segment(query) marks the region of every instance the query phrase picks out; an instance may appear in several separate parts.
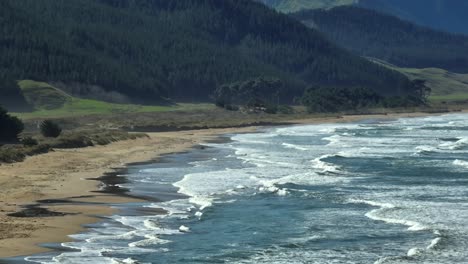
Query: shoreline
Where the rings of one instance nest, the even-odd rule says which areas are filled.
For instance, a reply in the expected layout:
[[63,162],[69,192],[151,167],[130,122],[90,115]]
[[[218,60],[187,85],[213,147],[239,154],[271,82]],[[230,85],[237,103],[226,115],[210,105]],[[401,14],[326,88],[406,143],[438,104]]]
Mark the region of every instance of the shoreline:
[[[100,221],[99,215],[112,215],[116,210],[111,208],[112,204],[136,202],[143,200],[122,193],[96,192],[100,184],[100,178],[111,173],[117,174],[121,170],[134,163],[156,162],[163,155],[188,151],[197,144],[215,139],[223,134],[255,132],[259,126],[252,127],[213,129],[167,132],[147,133],[149,137],[139,139],[116,142],[106,146],[99,146],[76,149],[58,150],[45,154],[27,158],[24,162],[0,165],[0,183],[3,188],[0,189],[0,258],[9,258],[47,252],[52,250],[41,247],[40,244],[66,242],[71,240],[68,235],[78,233],[86,229],[84,225]],[[312,124],[354,122],[367,119],[376,119],[389,120],[406,117],[412,117],[435,116],[448,113],[433,114],[429,113],[407,113],[403,114],[373,115],[360,115],[292,120],[286,124]],[[22,212],[26,205],[35,205],[53,214],[43,217],[12,217],[7,214]],[[57,213],[63,213],[66,215],[52,215]],[[283,121],[280,125],[286,125]]]

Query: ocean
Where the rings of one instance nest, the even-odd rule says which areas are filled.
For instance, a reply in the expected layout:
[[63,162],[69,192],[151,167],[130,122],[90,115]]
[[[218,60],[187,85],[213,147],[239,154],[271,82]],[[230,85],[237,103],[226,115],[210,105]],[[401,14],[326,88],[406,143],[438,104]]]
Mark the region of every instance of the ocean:
[[102,222],[90,226],[86,232],[72,235],[74,241],[55,245],[54,252],[26,257],[27,262],[45,263],[288,263],[468,263],[468,114],[450,114],[449,115],[391,120],[368,120],[352,123],[318,124],[265,128],[258,133],[227,135],[225,141],[206,144],[189,152],[170,155],[155,163],[130,166],[123,176],[127,179],[118,187],[129,190],[129,194],[147,198],[147,202],[113,205],[120,209],[119,214],[103,218]]

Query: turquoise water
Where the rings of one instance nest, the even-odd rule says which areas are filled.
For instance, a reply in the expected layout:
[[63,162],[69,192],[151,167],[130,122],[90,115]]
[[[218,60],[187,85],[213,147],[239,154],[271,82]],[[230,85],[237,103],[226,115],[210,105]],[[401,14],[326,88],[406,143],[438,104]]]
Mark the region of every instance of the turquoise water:
[[[62,244],[58,252],[28,257],[28,261],[43,263],[325,263],[468,263],[468,121],[468,116],[463,114],[388,121],[370,120],[358,123],[297,126],[265,129],[262,133],[233,135],[227,143],[207,144],[206,148],[187,153],[167,156],[159,163],[130,167],[126,175],[129,181],[121,186],[130,189],[130,193],[147,197],[150,202],[118,205],[123,211],[89,228],[88,232],[72,236],[76,241]],[[153,208],[164,208],[168,214],[158,214]]]

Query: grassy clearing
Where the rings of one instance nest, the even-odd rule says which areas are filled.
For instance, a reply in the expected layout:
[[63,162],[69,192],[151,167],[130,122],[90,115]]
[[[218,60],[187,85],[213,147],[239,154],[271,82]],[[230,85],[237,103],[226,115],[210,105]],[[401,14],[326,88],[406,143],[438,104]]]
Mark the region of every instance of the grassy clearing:
[[54,87],[46,83],[27,80],[22,80],[19,84],[28,101],[36,110],[32,112],[20,113],[11,113],[22,119],[47,118],[55,118],[76,117],[90,115],[103,115],[129,113],[158,112],[184,110],[188,110],[186,111],[215,108],[210,104],[179,104],[172,106],[153,106],[129,104],[118,104],[89,99],[84,99],[73,97]]
[[442,69],[434,68],[417,69],[407,68],[401,68],[401,71],[412,79],[423,79],[427,81],[427,85],[432,88],[433,92],[432,91],[433,96],[447,96],[468,93],[468,74],[460,74],[447,71]]
[[433,102],[444,102],[442,101],[449,102],[461,102],[468,101],[468,92],[464,93],[458,93],[446,95],[442,95],[432,96],[428,99]]
[[56,109],[64,106],[68,102],[73,98],[60,90],[48,84],[43,82],[39,82],[28,80],[23,80],[18,82],[19,87],[21,88],[27,102],[36,109],[41,110],[47,110]]
[[403,73],[411,79],[421,79],[426,80],[426,85],[432,89],[432,96],[428,99],[432,102],[439,102],[444,101],[448,102],[468,100],[468,74],[462,74],[450,72],[446,70],[437,68],[425,68],[421,69],[413,68],[403,68],[387,63],[384,61],[372,58],[367,58],[372,61],[379,64]]

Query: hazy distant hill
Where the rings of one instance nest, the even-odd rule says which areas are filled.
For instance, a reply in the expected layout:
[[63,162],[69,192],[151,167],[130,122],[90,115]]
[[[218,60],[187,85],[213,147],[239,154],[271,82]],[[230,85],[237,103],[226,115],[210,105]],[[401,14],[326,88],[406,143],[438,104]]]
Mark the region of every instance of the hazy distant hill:
[[302,10],[322,8],[327,9],[338,6],[347,5],[354,5],[383,12],[422,25],[450,32],[468,34],[468,1],[464,0],[258,0],[282,12],[288,13]]
[[358,2],[358,0],[256,0],[261,2],[282,12],[289,13],[307,9],[319,9],[317,8],[328,9],[337,6],[346,5],[350,5],[354,4]]
[[416,25],[398,18],[375,11],[351,6],[343,6],[327,10],[311,10],[299,12],[292,15],[309,26],[318,29],[338,44],[362,56],[377,58],[402,67],[421,68],[437,67],[456,72],[468,73],[468,36],[458,35],[434,30]]
[[408,20],[421,25],[450,32],[468,34],[468,1],[464,0],[359,0],[359,6],[378,10],[386,13],[395,15],[403,19]]
[[280,77],[287,85],[284,100],[301,94],[304,87],[311,84],[370,87],[384,94],[395,94],[406,91],[409,80],[403,75],[369,62],[342,49],[329,42],[318,32],[308,28],[296,20],[273,11],[261,4],[246,0],[138,0],[1,0],[0,8],[0,77],[19,80],[23,79],[96,85],[108,91],[116,92],[138,101],[155,102],[167,97],[183,100],[207,100],[214,89],[222,83],[243,80],[261,75]]

